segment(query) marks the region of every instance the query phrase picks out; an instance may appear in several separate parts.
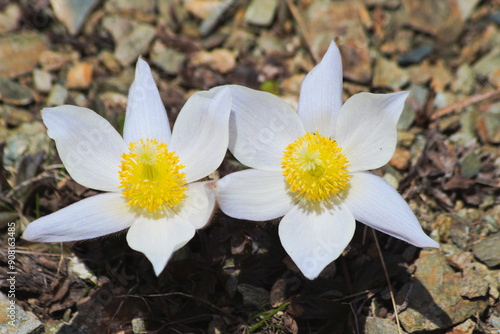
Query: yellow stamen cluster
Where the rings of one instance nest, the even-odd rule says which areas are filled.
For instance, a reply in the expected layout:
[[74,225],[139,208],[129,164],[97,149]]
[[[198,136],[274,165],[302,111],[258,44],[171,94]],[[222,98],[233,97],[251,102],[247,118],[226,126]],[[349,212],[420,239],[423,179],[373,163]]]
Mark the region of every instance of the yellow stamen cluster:
[[168,152],[166,144],[158,143],[156,139],[151,140],[147,138],[144,142],[141,138],[140,142],[132,142],[129,146],[129,152],[122,155],[122,160],[119,173],[120,183],[120,187],[125,199],[129,199],[128,206],[133,206],[147,210],[149,212],[153,212],[177,205],[185,197],[186,185],[185,174],[178,171],[184,167],[179,162],[179,158],[173,154],[176,152]]
[[348,162],[345,156],[341,152],[341,148],[337,146],[336,141],[320,135],[317,132],[314,134],[307,133],[289,145],[285,149],[281,164],[282,166],[282,172],[292,192],[297,192],[297,197],[303,196],[307,199],[313,201],[326,199],[331,194],[335,194],[346,187],[349,180],[348,169]]

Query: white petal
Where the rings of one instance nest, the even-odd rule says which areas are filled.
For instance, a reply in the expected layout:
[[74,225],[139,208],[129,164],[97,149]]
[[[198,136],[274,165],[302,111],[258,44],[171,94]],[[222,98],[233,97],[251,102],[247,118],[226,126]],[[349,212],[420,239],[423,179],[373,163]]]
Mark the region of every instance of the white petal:
[[167,263],[174,251],[186,244],[195,234],[195,228],[187,222],[176,219],[168,219],[165,217],[157,219],[140,216],[130,228],[127,234],[127,240],[130,247],[135,250],[144,253],[151,263],[157,276],[162,272]]
[[216,91],[215,90],[199,92],[190,97],[180,112],[174,126],[169,150],[174,151],[179,158],[180,162],[185,167],[180,171],[186,173],[186,178],[188,182],[196,181],[208,175],[217,169],[221,163],[227,151],[229,132],[228,125],[231,108],[231,96],[228,88]]
[[312,69],[305,78],[301,87],[298,110],[298,113],[304,124],[306,131],[313,133],[317,131],[322,135],[330,137],[335,135],[335,127],[337,115],[339,110],[342,105],[342,62],[340,53],[334,41],[332,41],[329,48],[323,58],[321,62]]
[[281,170],[280,164],[285,148],[299,137],[305,133],[302,123],[292,107],[279,98],[269,93],[259,91],[236,85],[231,85],[232,103],[232,110],[229,123],[230,130],[229,149],[240,162],[250,167],[267,170]]
[[271,220],[282,216],[291,210],[294,204],[295,197],[287,191],[287,187],[285,179],[281,172],[257,170],[250,169],[230,174],[219,180],[217,184],[218,200],[221,210],[228,215],[240,219],[245,219],[259,221]]
[[427,236],[423,231],[417,219],[408,205],[392,186],[380,177],[367,172],[353,173],[350,182],[350,187],[344,202],[353,213],[355,219],[375,229],[412,244],[418,247],[439,247],[439,244]]
[[181,210],[177,213],[176,220],[183,221],[190,223],[195,229],[203,228],[210,220],[214,210],[216,201],[214,192],[210,187],[216,185],[212,182],[195,182],[187,185],[186,198],[179,204]]
[[309,211],[297,206],[282,219],[279,225],[279,234],[281,242],[283,246],[294,262],[305,276],[310,279],[316,278],[327,265],[339,257],[351,240],[355,230],[355,221],[353,215],[346,206],[340,204],[329,210],[324,210],[321,214],[314,211]]
[[129,93],[124,128],[124,138],[126,143],[139,141],[141,139],[155,139],[162,143],[169,144],[171,135],[170,128],[167,114],[151,72],[149,65],[143,60],[140,57],[137,62],[135,74],[135,79],[130,88]]
[[55,140],[58,153],[66,169],[74,180],[86,187],[104,191],[117,191],[120,183],[118,174],[122,153],[126,151],[127,147],[124,141],[110,123],[90,109],[67,105],[42,109],[42,118],[48,130],[48,136]]
[[56,212],[38,219],[29,224],[22,237],[27,240],[39,242],[59,242],[74,241],[94,238],[120,231],[127,228],[132,225],[135,217],[126,206],[127,202],[119,192],[101,194],[87,198],[73,204]]
[[349,169],[352,172],[368,170],[379,168],[387,163],[393,155],[396,147],[397,139],[397,123],[403,109],[404,104],[409,92],[397,92],[399,93],[383,94],[359,93],[348,99],[339,112],[335,139],[342,148],[342,153],[345,154],[351,165]]

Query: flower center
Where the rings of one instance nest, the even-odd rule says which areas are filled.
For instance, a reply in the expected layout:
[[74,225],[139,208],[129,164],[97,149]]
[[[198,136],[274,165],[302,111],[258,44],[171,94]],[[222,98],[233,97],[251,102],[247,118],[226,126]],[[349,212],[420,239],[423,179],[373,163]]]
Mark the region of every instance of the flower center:
[[349,178],[347,166],[350,166],[346,158],[341,152],[341,148],[337,146],[336,141],[320,135],[317,132],[314,134],[307,133],[289,145],[285,149],[281,164],[282,166],[282,172],[290,186],[290,190],[297,193],[297,198],[303,195],[306,199],[314,201],[326,199],[331,194],[335,194],[346,187]]
[[140,142],[131,142],[129,145],[129,153],[122,154],[122,160],[119,173],[120,183],[120,187],[125,198],[129,200],[128,204],[151,212],[168,207],[172,207],[182,201],[185,195],[186,187],[185,173],[179,172],[184,166],[179,163],[179,158],[173,154],[176,152],[169,152],[166,145],[155,140],[146,139],[144,142],[141,138]]

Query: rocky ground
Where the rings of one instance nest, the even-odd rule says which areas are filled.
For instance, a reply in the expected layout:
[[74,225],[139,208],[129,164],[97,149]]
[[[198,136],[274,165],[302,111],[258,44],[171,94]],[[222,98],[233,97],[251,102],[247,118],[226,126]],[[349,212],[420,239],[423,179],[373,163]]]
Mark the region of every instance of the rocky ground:
[[[16,235],[15,290],[17,333],[121,333],[443,333],[452,334],[498,333],[500,329],[500,148],[500,0],[370,0],[348,1],[297,0],[85,0],[0,0],[0,206],[1,310],[8,308],[10,288],[8,257],[8,234]],[[150,63],[172,123],[190,93],[222,84],[233,83],[272,92],[296,107],[300,85],[305,75],[322,56],[333,37],[338,37],[344,64],[344,98],[362,91],[380,92],[411,91],[400,123],[398,148],[390,164],[375,172],[393,184],[410,204],[426,232],[442,244],[440,250],[421,250],[377,232],[397,306],[393,307],[389,288],[373,234],[362,224],[344,255],[325,269],[319,278],[311,282],[303,277],[279,244],[276,223],[238,221],[218,212],[211,224],[176,254],[158,279],[146,257],[128,248],[124,234],[79,243],[35,244],[19,239],[26,225],[36,218],[97,193],[70,180],[40,119],[42,107],[69,104],[89,107],[108,119],[118,129],[122,128],[128,92],[139,54]],[[242,168],[229,154],[219,170],[219,177]],[[3,311],[0,317],[0,334],[13,332]]]

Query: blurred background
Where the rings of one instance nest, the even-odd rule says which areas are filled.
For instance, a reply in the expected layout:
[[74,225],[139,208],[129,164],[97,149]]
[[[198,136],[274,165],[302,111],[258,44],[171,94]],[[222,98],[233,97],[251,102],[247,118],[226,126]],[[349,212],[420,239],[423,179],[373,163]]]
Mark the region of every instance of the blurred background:
[[[17,333],[166,333],[442,333],[453,334],[498,333],[500,329],[500,171],[500,0],[369,0],[347,1],[305,0],[17,0],[0,0],[0,231],[0,308],[9,306],[8,226],[15,225],[16,251],[16,303],[18,318]],[[339,46],[343,58],[344,98],[363,91],[382,93],[405,90],[411,91],[398,126],[398,147],[389,164],[375,172],[393,185],[410,204],[426,232],[443,246],[438,250],[421,250],[378,232],[379,250],[370,231],[361,223],[345,254],[326,268],[317,280],[306,280],[281,247],[277,234],[277,222],[241,222],[217,212],[211,224],[178,252],[158,279],[146,257],[128,248],[124,233],[84,242],[59,244],[37,244],[18,239],[29,222],[98,192],[75,183],[66,172],[40,118],[42,107],[70,104],[93,109],[122,131],[128,90],[133,79],[135,62],[140,55],[150,64],[172,124],[187,98],[196,91],[231,83],[272,92],[296,107],[302,80],[323,55],[333,38]],[[214,179],[244,168],[229,153]],[[384,258],[397,306],[394,310],[380,255]],[[2,314],[0,318],[0,333],[13,332]]]

